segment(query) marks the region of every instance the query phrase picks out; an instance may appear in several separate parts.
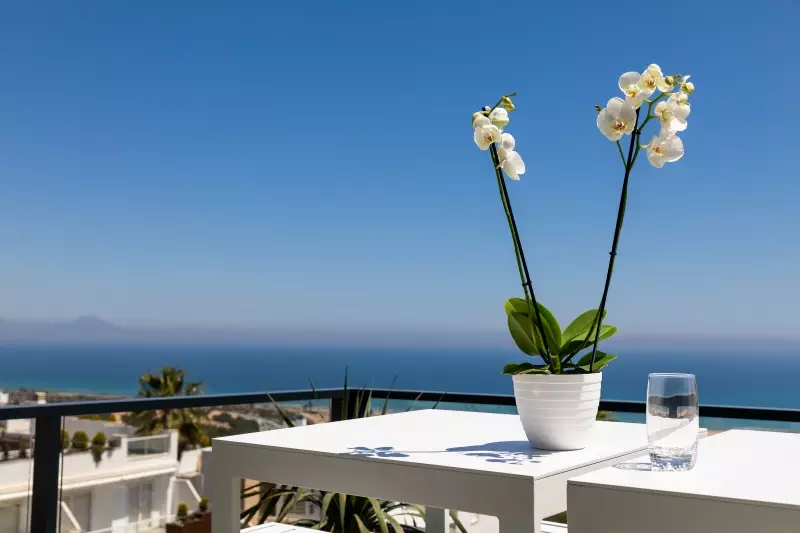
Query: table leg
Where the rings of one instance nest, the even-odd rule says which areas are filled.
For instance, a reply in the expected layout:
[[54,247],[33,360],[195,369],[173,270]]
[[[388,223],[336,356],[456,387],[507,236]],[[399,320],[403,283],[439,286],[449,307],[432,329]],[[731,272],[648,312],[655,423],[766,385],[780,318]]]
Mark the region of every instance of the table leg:
[[241,492],[241,479],[226,476],[222,468],[218,473],[212,466],[212,485],[213,489],[212,500],[212,532],[217,533],[238,533],[240,529]]
[[447,533],[445,516],[446,511],[444,509],[428,506],[425,507],[425,529],[426,533]]
[[536,513],[531,512],[529,513],[523,513],[519,515],[503,517],[503,516],[498,517],[499,521],[499,533],[541,533],[541,517]]

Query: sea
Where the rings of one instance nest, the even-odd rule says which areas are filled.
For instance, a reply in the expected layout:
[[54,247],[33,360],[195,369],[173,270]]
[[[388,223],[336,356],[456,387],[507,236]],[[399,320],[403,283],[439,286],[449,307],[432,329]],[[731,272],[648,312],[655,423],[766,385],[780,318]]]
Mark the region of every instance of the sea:
[[[512,394],[511,379],[500,372],[507,362],[522,362],[529,358],[512,348],[307,347],[217,343],[213,344],[161,344],[104,345],[0,344],[0,389],[25,388],[37,390],[132,395],[138,391],[138,375],[168,365],[185,368],[189,380],[203,382],[206,393],[221,393],[307,389],[311,380],[316,388],[341,387],[347,371],[350,386],[389,387],[430,391]],[[604,399],[645,401],[648,374],[652,372],[685,372],[697,375],[700,402],[704,404],[788,408],[800,409],[800,343],[751,342],[741,345],[719,346],[709,342],[692,345],[646,347],[608,341],[603,349],[619,356],[603,373],[602,395]]]

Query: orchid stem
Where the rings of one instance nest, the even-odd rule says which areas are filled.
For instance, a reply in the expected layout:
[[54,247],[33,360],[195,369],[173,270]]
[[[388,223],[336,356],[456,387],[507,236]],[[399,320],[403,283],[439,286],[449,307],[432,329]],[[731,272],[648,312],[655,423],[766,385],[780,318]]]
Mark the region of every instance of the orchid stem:
[[618,139],[616,142],[616,146],[617,145],[623,166],[626,166],[626,160],[622,149],[621,144]]
[[516,92],[514,92],[507,95],[502,96],[498,101],[487,113],[491,113],[495,109],[500,106],[505,98],[515,97],[516,96]]
[[[500,165],[496,146],[492,143],[490,150],[492,160],[498,181],[502,202],[504,207],[514,243],[518,266],[529,312],[530,319],[532,310],[541,335],[544,351],[544,358],[552,372],[556,373],[557,369],[549,348],[543,323],[536,299],[529,271],[525,257],[507,189]],[[535,331],[532,331],[532,339],[535,343],[536,337]]]
[[[594,372],[594,368],[604,312],[612,277],[616,254],[624,218],[627,200],[627,194],[629,178],[638,150],[634,150],[634,146],[638,146],[638,138],[641,132],[638,127],[639,115],[640,109],[636,109],[636,120],[633,132],[631,136],[625,172],[620,199],[617,218],[603,294],[601,300],[597,316],[597,330],[596,328],[589,373]],[[652,102],[648,105],[652,106]]]

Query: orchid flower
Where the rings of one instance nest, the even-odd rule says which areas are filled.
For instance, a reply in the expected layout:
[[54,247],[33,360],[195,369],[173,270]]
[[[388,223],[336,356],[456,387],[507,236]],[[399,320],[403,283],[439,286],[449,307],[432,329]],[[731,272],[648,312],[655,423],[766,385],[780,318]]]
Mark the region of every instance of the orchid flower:
[[511,134],[503,133],[501,137],[501,145],[497,149],[499,161],[499,165],[512,180],[519,180],[519,175],[525,174],[525,165],[520,155],[514,150],[515,146],[515,140]]
[[492,144],[501,140],[501,132],[496,126],[491,123],[490,119],[482,114],[478,113],[473,119],[474,137],[475,142],[481,150],[487,150]]
[[606,107],[599,112],[597,119],[597,125],[601,132],[611,141],[617,141],[625,134],[629,134],[633,131],[636,120],[636,111],[631,105],[619,98],[615,97],[609,100]]
[[665,163],[674,162],[682,158],[684,154],[683,142],[678,136],[671,134],[664,135],[663,133],[653,137],[647,147],[647,153],[648,161],[654,166],[661,169]]

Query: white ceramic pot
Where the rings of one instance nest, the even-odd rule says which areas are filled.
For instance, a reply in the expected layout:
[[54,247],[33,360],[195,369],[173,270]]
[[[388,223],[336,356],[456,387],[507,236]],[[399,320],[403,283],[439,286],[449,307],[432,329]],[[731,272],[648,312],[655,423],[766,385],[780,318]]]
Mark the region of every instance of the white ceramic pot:
[[520,419],[528,439],[534,448],[545,450],[574,450],[584,448],[589,441],[598,410],[601,390],[602,373],[566,375],[530,374],[513,375],[513,381],[515,398]]

